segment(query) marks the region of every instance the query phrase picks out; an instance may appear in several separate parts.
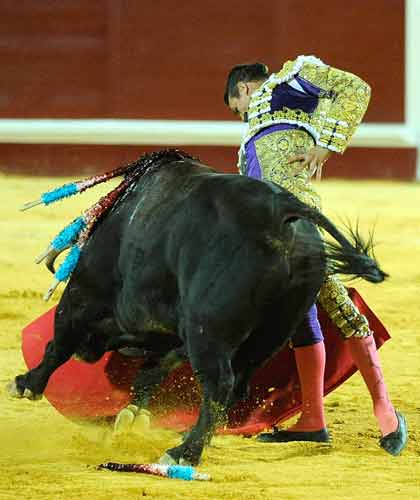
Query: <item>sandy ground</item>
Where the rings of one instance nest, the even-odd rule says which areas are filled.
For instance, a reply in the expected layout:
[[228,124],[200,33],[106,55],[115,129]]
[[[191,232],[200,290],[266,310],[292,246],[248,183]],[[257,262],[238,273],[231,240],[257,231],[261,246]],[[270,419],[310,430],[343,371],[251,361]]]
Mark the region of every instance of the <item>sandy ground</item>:
[[97,471],[92,466],[106,460],[142,463],[156,461],[164,449],[178,442],[179,436],[174,432],[155,429],[144,437],[138,432],[119,442],[112,442],[106,428],[82,427],[68,421],[54,410],[45,399],[38,402],[10,399],[5,390],[6,383],[25,369],[19,346],[22,327],[49,308],[41,299],[51,280],[50,275],[42,268],[35,265],[33,260],[63,226],[98,197],[100,188],[54,207],[39,207],[24,213],[17,211],[20,205],[61,182],[55,179],[0,176],[1,195],[0,220],[0,316],[1,320],[0,343],[0,499],[44,500],[49,499],[96,499],[100,500],[153,498],[232,499],[299,499],[308,496],[314,499],[375,499],[420,498],[420,393],[419,389],[420,343],[420,184],[369,182],[322,182],[319,187],[324,200],[325,212],[336,221],[340,218],[361,219],[361,227],[365,231],[376,222],[377,255],[383,267],[392,277],[382,285],[372,285],[360,282],[357,287],[391,332],[393,338],[381,350],[383,369],[395,405],[405,413],[410,427],[410,443],[401,457],[390,457],[377,446],[378,434],[368,395],[358,374],[326,399],[328,424],[333,436],[333,445],[299,444],[261,444],[252,439],[236,437],[217,437],[205,452],[200,470],[212,474],[211,483],[186,482],[133,474],[123,474]]

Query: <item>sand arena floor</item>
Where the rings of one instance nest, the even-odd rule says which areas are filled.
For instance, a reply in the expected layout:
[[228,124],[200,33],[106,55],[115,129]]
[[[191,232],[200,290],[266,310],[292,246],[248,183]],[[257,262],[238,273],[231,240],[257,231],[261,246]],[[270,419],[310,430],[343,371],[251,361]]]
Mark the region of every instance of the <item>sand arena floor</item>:
[[51,280],[47,271],[32,262],[62,227],[105,191],[100,188],[54,207],[37,207],[26,213],[19,212],[17,207],[62,182],[56,179],[0,176],[1,193],[0,222],[0,322],[0,499],[39,500],[78,499],[101,500],[153,498],[230,499],[298,499],[306,497],[314,499],[411,499],[420,498],[420,219],[420,185],[401,183],[324,181],[318,186],[324,200],[325,212],[336,221],[340,217],[359,218],[364,231],[376,222],[377,255],[383,267],[392,276],[385,284],[375,285],[360,282],[357,287],[391,332],[392,338],[381,350],[383,368],[394,404],[406,414],[410,430],[410,442],[402,456],[394,458],[386,454],[377,445],[378,431],[371,411],[370,400],[360,376],[356,375],[341,388],[326,398],[328,424],[333,436],[333,445],[299,444],[259,444],[255,440],[236,437],[217,437],[205,452],[200,469],[211,474],[214,480],[210,483],[184,482],[141,475],[100,472],[89,466],[108,460],[142,463],[156,461],[165,449],[180,441],[177,433],[155,429],[144,437],[138,432],[118,443],[111,443],[108,430],[97,427],[82,427],[68,421],[54,410],[45,399],[38,402],[10,399],[5,390],[6,383],[25,369],[19,346],[21,328],[57,302],[59,294],[47,306],[41,299]]

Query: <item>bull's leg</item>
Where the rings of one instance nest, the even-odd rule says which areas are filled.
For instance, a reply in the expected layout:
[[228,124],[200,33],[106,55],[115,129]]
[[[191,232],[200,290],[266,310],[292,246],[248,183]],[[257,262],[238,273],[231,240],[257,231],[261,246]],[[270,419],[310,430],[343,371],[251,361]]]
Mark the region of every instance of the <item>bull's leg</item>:
[[130,404],[119,412],[114,423],[114,434],[120,434],[129,432],[135,420],[140,419],[142,422],[142,428],[147,429],[150,423],[149,403],[155,391],[171,372],[187,359],[184,348],[179,348],[171,351],[159,361],[158,365],[150,368],[142,367],[133,384],[134,390],[134,396]]
[[181,365],[187,358],[184,348],[178,348],[171,351],[162,358],[157,366],[154,367],[147,370],[142,369],[137,376],[134,382],[134,397],[131,403],[141,408],[148,408],[153,393],[172,371]]
[[[229,346],[209,342],[201,336],[191,340],[188,350],[191,364],[194,372],[202,386],[203,398],[197,423],[186,436],[182,444],[177,447],[168,450],[161,460],[162,463],[174,463],[195,465],[199,463],[204,446],[209,443],[216,428],[225,423],[227,415],[227,405],[231,398],[234,385],[234,375],[231,364],[232,355]],[[210,333],[207,338],[211,338]]]
[[86,310],[76,310],[70,306],[68,301],[62,301],[57,308],[55,319],[55,330],[54,339],[48,343],[41,363],[35,368],[22,375],[18,375],[9,386],[9,393],[13,396],[18,398],[23,397],[34,400],[41,398],[50,377],[55,370],[69,359],[75,352],[83,337],[84,331],[83,325],[83,320],[86,316]]
[[316,294],[316,288],[303,287],[296,290],[290,290],[287,297],[281,296],[275,299],[272,303],[267,305],[262,316],[263,320],[240,346],[233,360],[233,366],[236,377],[232,404],[249,396],[249,384],[256,370],[260,367],[277,352],[286,346],[291,336],[301,324],[306,312],[314,302]]

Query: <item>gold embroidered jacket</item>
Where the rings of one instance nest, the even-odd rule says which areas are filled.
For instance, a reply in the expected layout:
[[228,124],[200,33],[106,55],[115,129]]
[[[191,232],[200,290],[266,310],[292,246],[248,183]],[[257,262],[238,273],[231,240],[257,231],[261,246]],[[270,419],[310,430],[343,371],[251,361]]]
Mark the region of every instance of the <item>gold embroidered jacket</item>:
[[[324,147],[334,152],[343,153],[347,146],[355,130],[362,120],[368,105],[371,91],[369,85],[360,78],[348,72],[337,69],[325,64],[319,59],[313,56],[300,56],[295,60],[286,62],[278,73],[273,73],[251,97],[248,113],[248,132],[244,138],[241,147],[241,151],[249,139],[262,129],[274,124],[285,123],[297,125],[307,130],[313,137],[317,145]],[[296,75],[319,88],[318,100],[315,110],[309,113],[299,109],[291,109],[287,107],[276,109],[272,105],[273,90],[280,84],[285,83],[296,85]]]

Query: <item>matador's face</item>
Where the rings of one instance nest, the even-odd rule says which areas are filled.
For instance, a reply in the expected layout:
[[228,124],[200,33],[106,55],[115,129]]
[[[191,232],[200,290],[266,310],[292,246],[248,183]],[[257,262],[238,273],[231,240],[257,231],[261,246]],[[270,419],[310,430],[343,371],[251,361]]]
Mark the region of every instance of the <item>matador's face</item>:
[[229,107],[234,114],[239,117],[243,121],[248,121],[247,116],[251,94],[254,92],[252,82],[238,82],[237,87],[238,92],[239,96],[232,97],[231,95],[229,98]]
[[239,116],[241,120],[247,122],[248,120],[248,110],[250,101],[252,94],[263,84],[263,80],[260,81],[238,82],[237,87],[238,92],[238,96],[229,96],[229,107],[235,115]]

